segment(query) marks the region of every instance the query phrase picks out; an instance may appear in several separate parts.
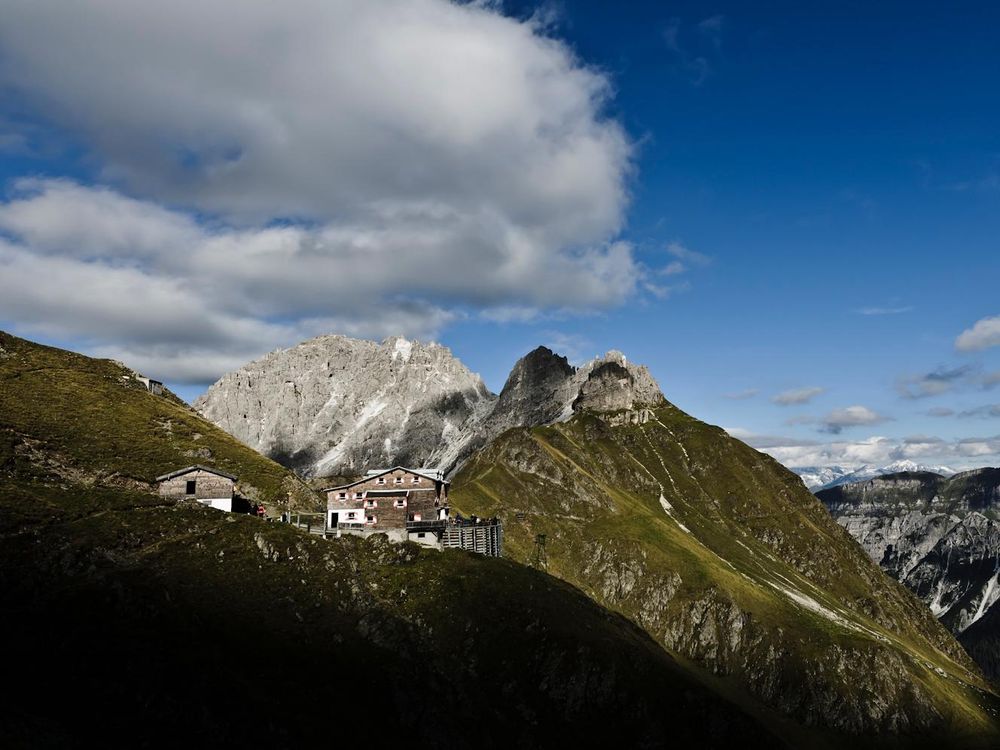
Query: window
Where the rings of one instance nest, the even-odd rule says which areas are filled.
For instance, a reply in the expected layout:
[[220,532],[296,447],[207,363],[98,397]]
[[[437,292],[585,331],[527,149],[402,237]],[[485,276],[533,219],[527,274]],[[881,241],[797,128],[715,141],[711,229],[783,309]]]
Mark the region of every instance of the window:
[[411,483],[416,484],[420,483],[420,477],[415,475],[411,477]]
[[365,508],[377,508],[377,500],[369,499],[365,499]]
[[425,538],[426,535],[425,532],[418,532],[417,537],[420,538]]
[[196,494],[196,480],[187,480],[186,483],[186,494],[191,495]]
[[416,513],[414,514],[413,515],[413,520],[416,521],[421,521],[421,515],[420,513]]
[[378,484],[383,485],[385,484],[385,477],[379,477],[377,481]]
[[360,499],[363,497],[363,493],[361,492],[355,492],[355,496],[354,494],[355,499]]
[[397,476],[394,481],[396,485],[402,484],[403,480],[402,476]]
[[402,508],[406,507],[406,500],[401,498],[402,499],[399,499],[395,500],[394,505],[396,508]]
[[338,499],[343,500],[344,500],[348,497],[346,492],[340,492],[338,495]]
[[366,516],[366,523],[368,524],[372,524],[376,523],[377,518],[373,515],[370,515]]

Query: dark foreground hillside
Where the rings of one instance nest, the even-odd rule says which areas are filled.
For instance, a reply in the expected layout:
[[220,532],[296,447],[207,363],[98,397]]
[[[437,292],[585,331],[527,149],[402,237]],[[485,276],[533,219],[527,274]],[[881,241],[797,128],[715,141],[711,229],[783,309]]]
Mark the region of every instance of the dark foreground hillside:
[[741,712],[693,682],[647,635],[556,579],[506,561],[392,545],[380,537],[323,542],[285,526],[197,507],[165,505],[143,494],[21,482],[6,477],[0,487],[0,636],[6,646],[4,675],[11,692],[0,706],[0,743],[3,747],[164,746],[227,746],[309,747],[349,741],[407,742],[428,747],[550,747],[558,743],[582,744],[604,736],[624,747],[772,745],[763,730]]

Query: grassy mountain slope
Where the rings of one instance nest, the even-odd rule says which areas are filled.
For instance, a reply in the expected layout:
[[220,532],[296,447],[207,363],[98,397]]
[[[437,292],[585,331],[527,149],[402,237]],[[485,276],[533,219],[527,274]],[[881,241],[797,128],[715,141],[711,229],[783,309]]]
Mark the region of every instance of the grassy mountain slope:
[[37,463],[43,463],[69,481],[107,483],[134,489],[150,488],[155,477],[190,464],[207,463],[239,477],[238,489],[254,502],[264,502],[272,513],[291,502],[292,507],[314,509],[320,498],[286,469],[256,452],[205,420],[173,395],[155,396],[130,377],[130,370],[111,360],[101,360],[34,343],[0,332],[0,442]]
[[280,499],[291,481],[280,468],[218,432],[178,403],[121,385],[121,367],[3,336],[0,365],[0,622],[7,696],[0,706],[0,745],[6,748],[121,746],[302,747],[333,743],[407,742],[426,747],[549,747],[561,742],[581,746],[607,736],[623,746],[773,747],[777,740],[744,711],[699,683],[633,623],[599,606],[568,584],[510,561],[389,544],[384,537],[324,541],[283,525],[158,498],[147,483],[165,464],[185,463],[191,447],[209,447],[214,463],[237,473],[267,500]]
[[547,534],[548,571],[580,587],[597,601],[630,617],[673,654],[710,669],[751,705],[765,705],[805,723],[861,737],[892,733],[903,743],[923,739],[987,747],[1000,740],[994,715],[996,698],[966,654],[916,599],[877,568],[790,471],[740,442],[666,404],[648,412],[642,424],[637,414],[578,415],[568,422],[545,427],[510,430],[467,463],[455,479],[452,503],[464,512],[501,516],[505,522],[505,550],[518,561],[533,558],[535,534]]

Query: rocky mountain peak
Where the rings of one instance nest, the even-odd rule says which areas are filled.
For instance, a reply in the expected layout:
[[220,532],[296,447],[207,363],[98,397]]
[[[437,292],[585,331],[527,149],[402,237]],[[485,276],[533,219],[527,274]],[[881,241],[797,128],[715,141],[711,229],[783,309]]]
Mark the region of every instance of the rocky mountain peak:
[[523,357],[515,364],[493,409],[480,421],[471,423],[464,439],[440,454],[441,468],[448,472],[456,469],[476,451],[509,429],[521,427],[536,427],[569,420],[580,411],[608,412],[633,409],[642,406],[653,406],[666,402],[648,368],[631,364],[622,352],[612,351],[577,368],[572,366],[568,359],[541,345]]
[[599,412],[629,410],[642,406],[656,405],[665,401],[657,383],[645,366],[630,364],[621,352],[612,350],[603,357],[595,359],[581,370],[586,377],[580,380],[579,391],[573,403],[573,411],[587,410]]
[[514,366],[498,398],[444,346],[393,336],[380,343],[327,334],[266,356],[222,377],[194,405],[202,414],[244,442],[284,464],[310,475],[354,474],[379,465],[413,464],[450,470],[502,432],[513,427],[538,426],[568,420],[577,412],[629,410],[665,401],[647,368],[630,363],[623,353],[614,350],[579,367],[543,345],[523,356]]
[[633,384],[633,378],[627,369],[616,362],[604,362],[591,370],[581,385],[578,396],[573,403],[574,411],[588,409],[599,411],[611,411],[619,409],[630,409],[632,405],[631,391]]
[[494,410],[495,417],[500,418],[506,427],[546,423],[556,420],[564,411],[567,400],[571,400],[572,382],[577,369],[570,365],[566,357],[558,355],[546,347],[540,346],[523,357],[515,364],[502,390]]
[[460,438],[469,420],[488,412],[496,399],[479,376],[471,372],[444,346],[391,336],[380,343],[336,335],[324,335],[268,355],[220,378],[194,405],[205,416],[253,448],[305,474],[356,474],[376,465],[402,463],[423,466],[434,460],[433,455]]
[[563,379],[575,373],[576,368],[569,364],[568,359],[564,356],[557,354],[547,347],[539,346],[518,360],[513,367],[503,391],[516,387],[529,387]]

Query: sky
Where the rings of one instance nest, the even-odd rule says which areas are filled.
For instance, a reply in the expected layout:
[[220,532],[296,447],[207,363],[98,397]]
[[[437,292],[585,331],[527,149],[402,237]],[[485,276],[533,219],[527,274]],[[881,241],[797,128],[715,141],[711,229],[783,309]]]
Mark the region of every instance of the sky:
[[448,2],[444,0],[242,0],[142,4],[126,0],[0,0],[0,328],[40,341],[122,361],[193,399],[221,374],[265,353],[323,333],[440,340],[498,392],[514,360],[541,343],[579,363],[613,348],[649,366],[670,402],[794,466],[882,464],[903,458],[957,468],[1000,464],[1000,8],[983,3]]

